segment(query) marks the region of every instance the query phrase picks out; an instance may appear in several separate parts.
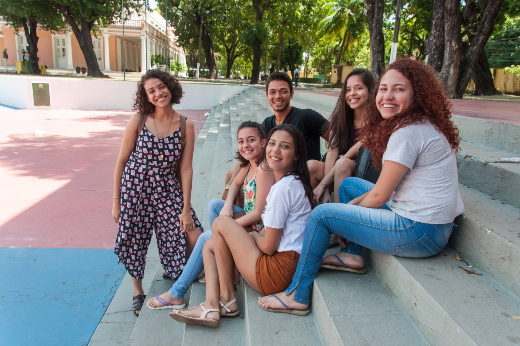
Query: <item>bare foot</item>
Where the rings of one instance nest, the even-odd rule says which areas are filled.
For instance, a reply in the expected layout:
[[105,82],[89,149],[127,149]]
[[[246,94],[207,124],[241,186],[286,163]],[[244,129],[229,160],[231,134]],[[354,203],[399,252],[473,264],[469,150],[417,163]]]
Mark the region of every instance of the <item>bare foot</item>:
[[[344,262],[347,267],[354,269],[362,269],[364,266],[364,261],[362,256],[355,255],[341,252],[334,254],[337,256]],[[333,255],[329,255],[322,260],[322,264],[335,266],[342,267],[342,265],[338,259]]]
[[[167,302],[172,305],[180,305],[184,304],[184,300],[175,298],[168,292],[162,293],[159,297]],[[148,300],[148,305],[154,308],[161,307],[165,305],[163,304],[154,298],[152,298]]]
[[[199,306],[189,309],[178,310],[178,313],[187,317],[198,318],[200,318],[201,315],[203,311],[204,310],[200,307],[202,306]],[[217,321],[219,321],[220,317],[220,312],[209,312],[205,317],[205,318],[209,319],[213,319]],[[220,306],[210,306],[206,303],[200,304],[203,306],[207,309],[217,309],[220,311]]]
[[[306,310],[310,305],[299,303],[293,300],[294,291],[289,295],[287,295],[283,292],[274,294],[279,298],[290,308],[296,310]],[[258,298],[258,304],[264,308],[279,309],[287,309],[279,300],[274,297],[265,296]]]

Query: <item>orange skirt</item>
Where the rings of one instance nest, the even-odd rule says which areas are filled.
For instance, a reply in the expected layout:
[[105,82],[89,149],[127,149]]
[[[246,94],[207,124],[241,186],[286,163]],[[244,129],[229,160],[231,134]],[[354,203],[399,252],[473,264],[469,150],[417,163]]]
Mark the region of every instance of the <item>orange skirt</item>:
[[277,252],[271,256],[263,253],[258,257],[255,268],[256,274],[256,281],[261,293],[265,295],[269,295],[283,291],[289,287],[296,269],[300,255],[297,251],[285,251],[283,252]]

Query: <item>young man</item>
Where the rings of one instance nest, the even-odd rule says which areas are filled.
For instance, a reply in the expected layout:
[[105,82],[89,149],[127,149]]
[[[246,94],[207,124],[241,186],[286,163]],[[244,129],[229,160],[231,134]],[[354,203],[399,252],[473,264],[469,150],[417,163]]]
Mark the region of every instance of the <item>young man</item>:
[[[266,84],[266,95],[275,115],[266,118],[262,123],[265,128],[267,135],[271,129],[280,124],[289,124],[293,125],[301,131],[306,143],[307,160],[321,160],[320,147],[320,136],[327,141],[329,140],[328,121],[322,115],[311,109],[299,109],[290,105],[290,101],[294,94],[292,82],[291,78],[284,72],[273,72],[268,78]],[[240,169],[238,164],[227,172],[225,180],[225,191],[223,195],[223,200],[227,195],[227,191],[232,181],[234,180]]]
[[298,87],[300,71],[298,67],[296,67],[296,69],[294,71],[294,79],[295,87]]
[[276,126],[283,123],[293,125],[301,131],[305,139],[307,152],[307,160],[321,160],[320,149],[320,142],[319,138],[321,137],[328,141],[329,134],[327,128],[328,121],[323,116],[311,109],[299,109],[290,105],[290,101],[294,94],[291,78],[285,73],[275,72],[268,77],[266,84],[266,95],[274,112],[274,115],[265,119],[263,123],[267,133]]

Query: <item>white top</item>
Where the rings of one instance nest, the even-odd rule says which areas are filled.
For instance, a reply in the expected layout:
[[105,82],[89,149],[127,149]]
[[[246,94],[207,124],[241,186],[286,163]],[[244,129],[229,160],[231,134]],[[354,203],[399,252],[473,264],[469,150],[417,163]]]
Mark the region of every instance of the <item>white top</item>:
[[301,254],[306,226],[312,209],[307,197],[302,183],[291,175],[283,178],[272,186],[266,200],[266,205],[262,214],[262,219],[265,227],[283,229],[283,231],[277,251],[279,252],[288,251],[295,251]]
[[458,190],[458,177],[456,157],[456,153],[444,135],[432,124],[427,120],[419,124],[408,125],[395,131],[390,137],[386,150],[383,156],[383,162],[387,160],[399,163],[409,168],[409,170],[398,185],[387,206],[397,214],[414,221],[431,224],[444,224],[453,222],[456,216],[464,212],[464,206]]

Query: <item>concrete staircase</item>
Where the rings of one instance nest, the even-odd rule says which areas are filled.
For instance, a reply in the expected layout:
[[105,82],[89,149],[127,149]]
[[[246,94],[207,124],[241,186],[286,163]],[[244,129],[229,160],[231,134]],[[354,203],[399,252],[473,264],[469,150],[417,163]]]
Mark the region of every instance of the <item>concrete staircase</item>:
[[[237,294],[241,316],[236,318],[221,319],[221,325],[215,329],[178,323],[168,316],[169,310],[154,311],[144,307],[139,318],[134,317],[131,308],[132,286],[130,276],[126,275],[89,344],[96,345],[206,345],[229,344],[253,345],[520,345],[520,321],[512,316],[520,316],[520,164],[495,162],[501,158],[520,157],[520,127],[464,117],[454,115],[464,141],[458,154],[460,190],[467,211],[459,218],[448,248],[438,256],[424,259],[399,258],[370,251],[366,252],[368,273],[364,275],[321,271],[314,283],[311,314],[305,317],[269,313],[260,309],[256,302],[260,294],[243,282]],[[196,141],[193,165],[194,169],[192,203],[205,228],[209,230],[205,207],[208,201],[221,196],[225,172],[236,163],[232,155],[237,150],[236,129],[243,120],[261,121],[272,114],[263,87],[253,87],[213,108]],[[149,298],[169,290],[173,282],[162,278],[162,268],[158,262],[157,250],[150,248],[144,282]],[[336,98],[296,90],[291,105],[301,108],[312,108],[328,118],[336,102]],[[205,300],[205,285],[195,281],[185,297],[186,306],[198,305]]]

